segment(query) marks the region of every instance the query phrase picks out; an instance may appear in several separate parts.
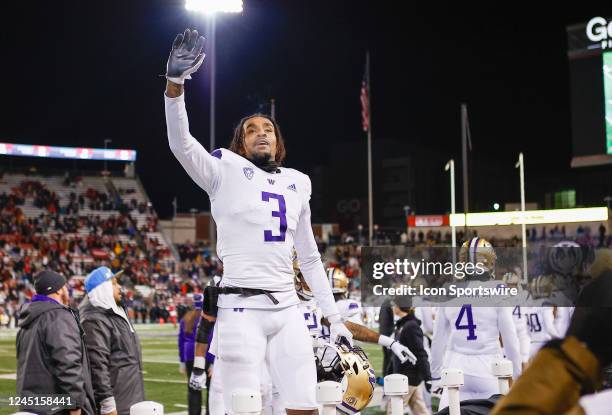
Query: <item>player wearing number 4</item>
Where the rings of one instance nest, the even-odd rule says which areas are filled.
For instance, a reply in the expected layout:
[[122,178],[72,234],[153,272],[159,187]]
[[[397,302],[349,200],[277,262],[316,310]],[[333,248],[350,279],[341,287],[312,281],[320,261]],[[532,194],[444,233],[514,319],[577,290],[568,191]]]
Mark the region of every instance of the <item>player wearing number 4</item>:
[[[217,351],[215,365],[220,373],[225,407],[230,409],[232,392],[238,389],[260,390],[262,364],[267,364],[272,380],[278,388],[289,415],[316,413],[316,371],[309,334],[302,315],[298,310],[299,301],[294,286],[292,250],[295,246],[303,273],[330,325],[332,340],[343,337],[350,343],[353,337],[343,323],[326,277],[311,227],[309,202],[311,191],[310,178],[295,170],[281,167],[285,154],[284,143],[277,123],[266,115],[259,114],[244,118],[237,127],[229,149],[214,150],[210,155],[190,133],[185,105],[184,82],[202,64],[204,39],[195,31],[187,30],[175,38],[167,65],[165,103],[168,140],[171,150],[188,174],[210,197],[212,214],[217,226],[217,253],[224,265],[224,274],[218,293],[218,313],[213,342]],[[196,368],[204,363],[193,360]]]
[[[435,319],[431,353],[431,370],[434,383],[432,390],[439,389],[438,385],[442,368],[460,368],[464,374],[464,385],[460,390],[462,400],[470,399],[487,398],[499,392],[497,378],[493,375],[491,366],[494,361],[503,358],[500,335],[502,339],[507,357],[513,364],[513,375],[516,379],[520,374],[522,361],[518,339],[512,315],[512,309],[508,307],[479,307],[466,304],[461,307],[440,307]],[[486,264],[488,273],[483,274],[482,279],[488,279],[493,275],[496,256],[490,243],[481,238],[473,238],[462,245],[459,261]],[[439,406],[440,410],[448,405],[447,390],[443,391]]]

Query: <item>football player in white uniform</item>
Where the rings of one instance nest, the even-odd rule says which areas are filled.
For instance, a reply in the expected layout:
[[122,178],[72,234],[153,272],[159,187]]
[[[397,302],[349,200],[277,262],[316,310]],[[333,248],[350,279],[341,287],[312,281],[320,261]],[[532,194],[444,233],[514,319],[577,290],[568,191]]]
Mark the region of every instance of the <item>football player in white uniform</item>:
[[[299,301],[294,286],[291,253],[295,245],[303,273],[329,323],[332,340],[342,337],[350,343],[353,337],[344,324],[335,304],[314,237],[310,221],[310,206],[311,182],[307,176],[295,170],[281,167],[285,154],[284,142],[276,122],[268,116],[259,114],[244,118],[237,127],[229,149],[216,150],[209,154],[190,133],[185,103],[184,83],[200,66],[204,58],[203,50],[204,40],[197,32],[188,29],[174,40],[167,64],[165,106],[168,140],[172,152],[189,175],[210,197],[211,211],[217,226],[217,253],[224,266],[224,275],[218,293],[218,313],[213,341],[216,345],[216,366],[220,371],[225,408],[230,410],[232,392],[237,389],[260,390],[262,366],[267,363],[272,378],[287,406],[288,415],[316,413],[316,370],[304,317],[298,310]],[[203,365],[199,358],[193,366]]]
[[[523,366],[524,369],[529,360],[531,339],[529,334],[527,320],[529,316],[524,313],[529,307],[518,305],[511,308],[519,343]],[[508,272],[503,277],[503,281],[510,287],[518,287],[520,282],[520,278],[515,272]]]
[[534,356],[545,343],[555,338],[561,337],[555,326],[554,309],[552,305],[548,306],[538,307],[530,307],[526,308],[527,325],[528,324],[531,341],[530,350],[530,359]]
[[[337,346],[329,339],[328,330],[329,322],[323,316],[320,309],[317,305],[317,300],[300,270],[298,262],[294,257],[295,289],[301,301],[299,306],[312,339],[313,349],[321,368],[325,368],[324,372],[332,371],[335,355],[347,357],[351,355],[345,350],[335,353]],[[347,374],[342,380],[345,391],[343,401],[337,408],[339,412],[351,415],[360,411],[370,400],[365,398],[367,389],[366,385],[369,381],[373,385],[375,381],[372,368],[368,367],[371,372],[368,376],[358,373]],[[402,363],[408,361],[414,364],[417,357],[405,346],[389,337],[378,333],[360,324],[347,320],[345,324],[352,334],[354,340],[378,344],[388,348],[397,356]],[[279,409],[285,406],[278,403],[279,399],[275,393],[274,415],[281,415],[282,413]],[[362,356],[353,356],[351,359],[361,365],[368,360]],[[330,373],[323,373],[319,370],[319,376],[327,378]],[[356,350],[357,355],[361,354]]]
[[[479,307],[468,303],[460,307],[439,307],[435,318],[431,354],[431,372],[435,385],[432,389],[438,389],[441,370],[445,367],[460,369],[464,372],[464,386],[460,388],[462,400],[468,399],[487,398],[499,392],[497,378],[493,375],[491,367],[493,362],[504,357],[500,341],[501,336],[507,356],[513,363],[513,377],[518,377],[521,372],[521,359],[519,343],[510,308],[506,307]],[[482,238],[473,238],[462,245],[460,253],[460,261],[465,263],[470,262],[477,262],[487,265],[488,274],[493,274],[496,256],[490,243]],[[445,388],[440,401],[439,409],[448,406],[448,396]],[[485,274],[482,278],[491,278]]]
[[340,268],[330,267],[326,271],[338,309],[344,320],[352,322],[364,326],[363,317],[364,312],[359,301],[348,297],[348,292],[349,280],[345,273]]

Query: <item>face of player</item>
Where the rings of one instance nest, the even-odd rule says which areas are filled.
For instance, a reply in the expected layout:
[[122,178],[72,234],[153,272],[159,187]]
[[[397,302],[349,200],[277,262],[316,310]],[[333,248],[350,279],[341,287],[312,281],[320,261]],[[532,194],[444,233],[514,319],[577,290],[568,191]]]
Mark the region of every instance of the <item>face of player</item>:
[[244,124],[244,145],[247,158],[254,160],[274,160],[276,153],[276,148],[277,140],[274,127],[271,121],[263,117],[254,117],[247,120]]
[[112,278],[113,293],[113,297],[117,304],[120,304],[122,299],[121,287],[119,283],[116,278]]

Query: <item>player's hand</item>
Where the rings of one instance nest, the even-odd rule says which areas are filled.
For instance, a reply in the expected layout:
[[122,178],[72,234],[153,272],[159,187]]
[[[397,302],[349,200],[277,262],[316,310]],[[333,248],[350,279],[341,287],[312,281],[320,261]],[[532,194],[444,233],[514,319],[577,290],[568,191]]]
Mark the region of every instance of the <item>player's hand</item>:
[[169,58],[167,63],[166,78],[172,82],[178,84],[184,84],[184,79],[191,79],[191,74],[197,71],[203,61],[204,57],[203,48],[205,40],[203,36],[199,36],[198,32],[195,30],[186,29],[184,33],[177,35],[173,43]]
[[390,348],[393,353],[398,357],[401,363],[405,363],[407,361],[414,365],[417,360],[416,356],[410,351],[410,349],[405,346],[398,341],[394,341],[389,348]]
[[443,388],[441,384],[441,379],[436,379],[438,380],[432,380],[430,389],[432,396],[434,396],[441,397],[441,396],[443,392]]
[[206,370],[199,368],[194,368],[191,375],[189,382],[189,387],[194,390],[201,390],[206,388]]
[[345,343],[348,345],[353,346],[353,336],[352,334],[341,320],[341,317],[338,315],[332,315],[327,318],[330,324],[330,342],[333,344],[341,343]]
[[186,364],[184,362],[180,362],[179,365],[179,373],[184,374],[186,373]]

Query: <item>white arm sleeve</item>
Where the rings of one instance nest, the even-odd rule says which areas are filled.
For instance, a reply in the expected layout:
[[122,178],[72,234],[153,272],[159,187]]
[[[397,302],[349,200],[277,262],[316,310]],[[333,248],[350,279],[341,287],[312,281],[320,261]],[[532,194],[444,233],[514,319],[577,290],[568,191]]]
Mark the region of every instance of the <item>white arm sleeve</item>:
[[451,334],[450,329],[450,324],[443,309],[439,309],[433,326],[433,336],[431,348],[431,377],[435,380],[440,378],[446,347]]
[[520,345],[514,321],[513,322],[512,310],[507,307],[497,307],[498,317],[498,325],[503,343],[504,349],[508,359],[511,360],[513,367],[513,374],[514,380],[520,376],[522,368],[522,357],[520,351]]
[[184,93],[178,97],[174,98],[165,97],[165,110],[169,145],[172,152],[188,174],[194,181],[199,186],[212,198],[219,185],[221,173],[220,160],[210,155],[198,141],[190,134],[187,114],[185,106]]
[[[324,316],[328,318],[333,315],[340,315],[334,299],[329,281],[327,279],[311,226],[311,216],[309,200],[305,200],[303,207],[297,226],[295,236],[295,246],[301,271],[315,298]],[[309,178],[306,183],[308,187],[307,192],[309,199],[311,186]]]
[[431,307],[421,307],[422,324],[423,332],[426,333],[432,333],[433,331],[433,318],[432,311]]
[[546,307],[542,309],[544,330],[553,338],[561,338],[554,323],[554,316],[552,307]]

